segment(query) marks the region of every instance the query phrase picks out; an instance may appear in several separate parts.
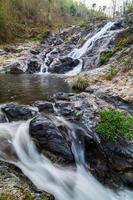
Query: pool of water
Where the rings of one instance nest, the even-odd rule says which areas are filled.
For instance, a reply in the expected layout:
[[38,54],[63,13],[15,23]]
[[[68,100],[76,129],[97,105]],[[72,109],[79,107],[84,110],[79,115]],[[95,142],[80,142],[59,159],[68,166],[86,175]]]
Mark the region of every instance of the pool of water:
[[0,103],[15,102],[29,104],[37,100],[45,100],[50,96],[58,92],[70,92],[70,88],[64,77],[61,77],[53,75],[42,75],[38,74],[30,75],[25,74],[21,75],[17,75],[0,74]]

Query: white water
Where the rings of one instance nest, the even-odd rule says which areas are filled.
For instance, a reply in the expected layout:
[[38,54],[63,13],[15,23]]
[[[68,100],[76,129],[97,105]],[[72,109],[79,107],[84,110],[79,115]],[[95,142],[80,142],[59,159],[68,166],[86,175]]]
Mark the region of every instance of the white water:
[[79,64],[72,70],[66,73],[66,75],[70,76],[74,76],[78,74],[82,71],[83,65],[83,61],[81,58],[79,61]]
[[[127,191],[125,193],[124,191],[118,195],[105,188],[88,172],[85,169],[82,165],[77,165],[77,170],[68,169],[55,166],[52,162],[45,157],[45,156],[38,153],[34,144],[29,135],[29,120],[26,124],[26,122],[12,123],[8,123],[0,124],[0,159],[13,164],[19,167],[23,172],[34,184],[39,189],[43,191],[47,191],[55,196],[56,200],[133,200],[133,194]],[[70,129],[72,128],[72,124],[67,123]],[[126,197],[127,193],[129,195]]]
[[68,55],[72,57],[72,58],[79,59],[82,57],[94,47],[95,42],[101,38],[106,34],[106,38],[107,37],[114,34],[116,32],[114,31],[110,31],[111,27],[116,23],[114,22],[108,22],[102,29],[93,36],[86,41],[84,45],[80,48],[78,48],[80,49],[76,48]]
[[[95,45],[96,41],[100,39],[105,37],[108,38],[108,37],[110,38],[111,36],[114,37],[115,33],[121,30],[110,30],[111,28],[115,23],[116,22],[108,22],[101,30],[91,37],[89,35],[84,38],[87,40],[81,48],[75,48],[72,52],[65,56],[75,59],[79,59],[80,62],[79,63],[74,69],[66,73],[66,75],[70,76],[74,76],[78,74],[82,71],[83,65],[83,60],[81,58],[88,52],[92,50],[92,49]],[[49,66],[46,64],[48,60],[52,53],[55,49],[54,49],[49,53],[47,54],[45,59],[42,64],[40,74],[42,74],[44,69],[46,69],[46,72],[44,73],[48,74],[48,70]]]

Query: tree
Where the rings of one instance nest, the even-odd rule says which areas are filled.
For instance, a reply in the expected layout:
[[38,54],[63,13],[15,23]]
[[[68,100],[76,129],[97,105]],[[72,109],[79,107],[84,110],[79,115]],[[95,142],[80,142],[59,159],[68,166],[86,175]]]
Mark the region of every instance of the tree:
[[115,16],[116,12],[117,0],[112,0],[112,5],[113,15],[113,19]]
[[73,3],[70,7],[70,13],[72,16],[76,16],[76,14],[77,12],[75,7]]
[[93,3],[92,6],[93,9],[97,8],[96,7],[96,3]]

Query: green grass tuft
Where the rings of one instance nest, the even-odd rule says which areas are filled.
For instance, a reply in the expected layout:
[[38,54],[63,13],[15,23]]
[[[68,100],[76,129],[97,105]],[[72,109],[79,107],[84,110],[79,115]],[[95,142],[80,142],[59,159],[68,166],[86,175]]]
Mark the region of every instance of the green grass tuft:
[[72,82],[71,80],[71,85],[72,89],[73,89],[80,92],[84,91],[87,87],[88,87],[89,83],[87,79],[83,77],[75,77],[77,78],[73,78]]
[[99,59],[100,65],[102,65],[106,63],[108,61],[109,61],[110,58],[114,55],[114,51],[109,51],[107,52],[103,52],[100,54],[100,58]]
[[126,139],[127,140],[132,140],[133,138],[133,117],[131,116],[126,116],[122,113],[114,110],[102,110],[100,113],[101,120],[100,124],[96,127],[96,132],[100,135],[104,137],[106,139],[116,140],[120,137],[122,137]]

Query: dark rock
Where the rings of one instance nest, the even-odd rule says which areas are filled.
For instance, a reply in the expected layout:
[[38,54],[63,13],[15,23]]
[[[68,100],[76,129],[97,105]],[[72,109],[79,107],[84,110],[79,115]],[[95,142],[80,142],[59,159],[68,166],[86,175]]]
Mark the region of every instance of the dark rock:
[[9,121],[16,121],[23,120],[27,120],[33,117],[37,114],[37,111],[29,106],[24,105],[20,105],[12,103],[10,104],[5,105],[7,106],[2,107],[2,110],[6,115]]
[[14,47],[12,47],[8,46],[10,47],[5,47],[4,50],[8,53],[19,53],[24,49],[18,49]]
[[40,112],[44,111],[49,112],[54,112],[53,104],[47,101],[37,101],[32,105],[38,108]]
[[9,65],[5,68],[5,73],[16,74],[23,74],[24,72],[23,66],[19,63],[17,62],[15,63],[13,63]]
[[30,134],[31,136],[37,143],[40,150],[47,150],[55,154],[58,154],[65,158],[67,160],[71,160],[73,159],[72,154],[70,148],[63,137],[62,136],[60,132],[53,122],[47,117],[46,117],[39,115],[38,114],[30,123]]
[[53,73],[63,74],[71,70],[79,64],[79,60],[78,59],[74,60],[72,58],[68,57],[63,57],[65,58],[60,58],[56,63],[54,62],[55,63],[51,65],[49,69],[50,72]]
[[6,123],[7,121],[6,117],[2,114],[0,114],[0,123]]
[[31,54],[36,55],[37,55],[41,52],[40,51],[39,49],[32,49],[30,50]]
[[40,72],[41,66],[37,61],[38,60],[30,60],[27,65],[28,67],[26,71],[26,72],[30,74],[35,73],[36,73]]
[[111,28],[110,30],[115,30],[123,28],[122,27],[121,22],[118,22],[114,23],[114,24]]
[[59,114],[60,112],[60,114],[65,116],[70,115],[73,113],[74,113],[74,108],[73,104],[69,102],[59,101],[55,103],[55,107],[57,110]]

